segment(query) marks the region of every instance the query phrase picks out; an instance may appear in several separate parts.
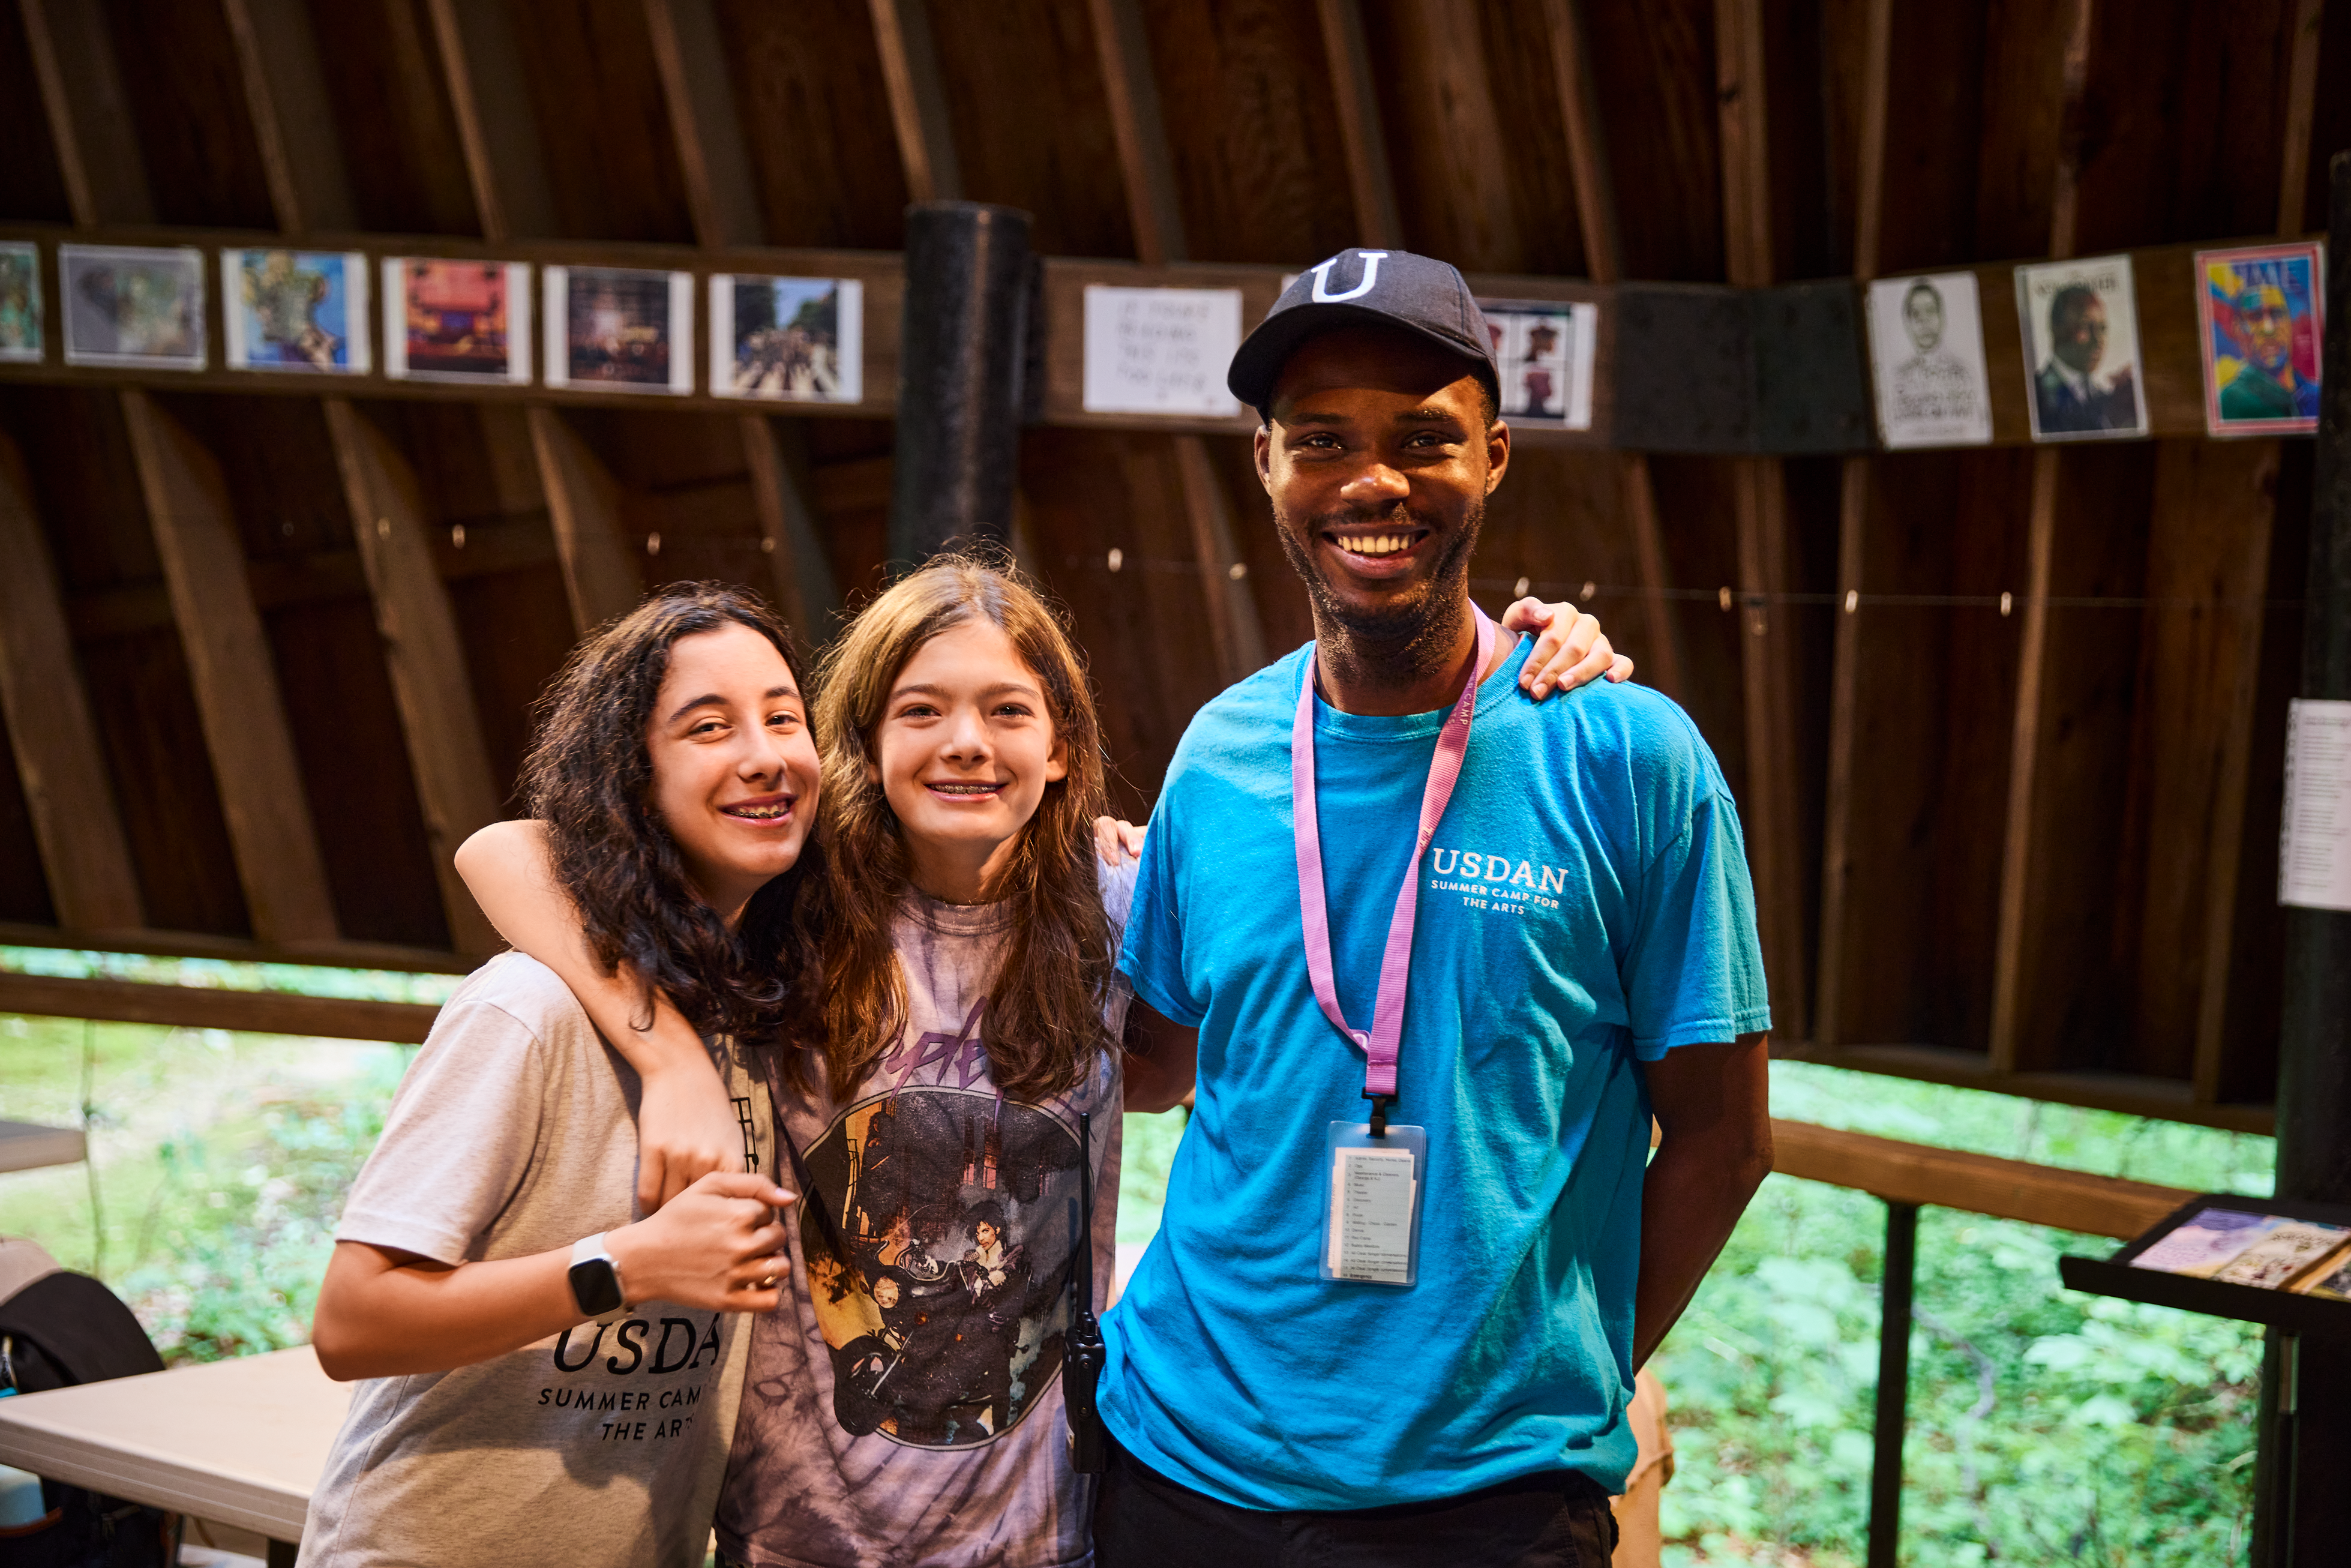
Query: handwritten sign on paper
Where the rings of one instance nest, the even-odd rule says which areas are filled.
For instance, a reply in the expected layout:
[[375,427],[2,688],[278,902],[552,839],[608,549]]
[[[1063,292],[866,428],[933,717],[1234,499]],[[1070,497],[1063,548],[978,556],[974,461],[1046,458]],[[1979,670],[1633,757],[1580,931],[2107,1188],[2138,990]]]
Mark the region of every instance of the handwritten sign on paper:
[[1089,413],[1234,416],[1242,410],[1225,384],[1228,366],[1242,338],[1240,290],[1089,286],[1085,288],[1082,408]]
[[2283,904],[2351,911],[2351,701],[2297,699],[2290,703],[2282,834],[2279,902]]

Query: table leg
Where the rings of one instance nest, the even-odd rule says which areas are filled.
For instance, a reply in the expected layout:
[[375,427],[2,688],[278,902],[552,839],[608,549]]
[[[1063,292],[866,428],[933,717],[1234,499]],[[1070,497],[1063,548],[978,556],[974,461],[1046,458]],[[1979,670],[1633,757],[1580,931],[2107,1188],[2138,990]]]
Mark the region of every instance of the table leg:
[[298,1542],[290,1542],[271,1539],[267,1542],[266,1568],[294,1568],[298,1555]]

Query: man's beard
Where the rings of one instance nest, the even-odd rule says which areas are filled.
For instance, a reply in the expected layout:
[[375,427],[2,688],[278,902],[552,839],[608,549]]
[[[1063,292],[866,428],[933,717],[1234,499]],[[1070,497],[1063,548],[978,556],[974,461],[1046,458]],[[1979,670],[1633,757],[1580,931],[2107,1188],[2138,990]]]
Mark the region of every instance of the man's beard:
[[[1407,683],[1438,672],[1451,661],[1467,611],[1467,573],[1486,511],[1480,499],[1452,530],[1399,503],[1382,514],[1342,508],[1310,519],[1301,541],[1300,532],[1277,515],[1277,535],[1286,556],[1307,589],[1325,657],[1335,657],[1369,674]],[[1401,528],[1427,528],[1438,542],[1438,554],[1416,591],[1398,595],[1372,611],[1347,604],[1325,582],[1316,568],[1311,544],[1326,528],[1358,527],[1392,519]]]

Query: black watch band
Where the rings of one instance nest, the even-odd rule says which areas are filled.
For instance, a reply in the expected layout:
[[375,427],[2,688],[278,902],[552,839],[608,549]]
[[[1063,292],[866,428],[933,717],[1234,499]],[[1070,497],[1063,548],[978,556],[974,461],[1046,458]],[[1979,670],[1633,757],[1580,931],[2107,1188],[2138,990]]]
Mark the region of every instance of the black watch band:
[[568,1276],[576,1306],[588,1318],[600,1318],[621,1310],[625,1304],[625,1294],[619,1267],[607,1249],[604,1233],[581,1239],[573,1246]]

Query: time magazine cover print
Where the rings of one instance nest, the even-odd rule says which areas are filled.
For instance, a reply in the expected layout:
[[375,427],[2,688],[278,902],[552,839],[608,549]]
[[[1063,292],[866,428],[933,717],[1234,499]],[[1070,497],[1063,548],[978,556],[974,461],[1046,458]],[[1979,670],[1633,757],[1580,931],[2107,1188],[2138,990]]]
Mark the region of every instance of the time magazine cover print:
[[371,369],[366,257],[357,253],[311,252],[285,249],[230,249],[222,251],[225,361],[234,369],[362,375]]
[[1882,442],[1890,449],[1990,444],[1993,434],[1977,282],[1971,271],[1875,280],[1868,286],[1867,319],[1876,400]]
[[1480,299],[1479,307],[1487,320],[1499,381],[1499,413],[1516,425],[1586,431],[1592,424],[1592,390],[1598,321],[1598,305],[1587,302],[1535,302]]
[[862,401],[862,285],[858,280],[719,274],[711,278],[710,390],[719,396],[852,403]]
[[2017,267],[2015,276],[2033,440],[2038,441],[2129,438],[2147,434],[2147,418],[2138,374],[2135,294],[2131,260],[2126,255]]
[[545,268],[544,303],[547,335],[545,382],[549,387],[688,394],[694,390],[692,360],[694,279],[690,272],[601,267],[551,266]]
[[59,250],[60,289],[65,329],[64,357],[67,363],[200,371],[206,366],[204,253],[191,247],[157,248],[64,246]]
[[38,362],[44,354],[43,315],[38,249],[33,243],[0,243],[0,362]]
[[2319,409],[2324,312],[2323,250],[2315,242],[2199,252],[2195,261],[2208,431],[2214,436],[2314,434]]
[[383,261],[386,376],[395,379],[459,382],[527,384],[530,378],[529,265],[485,260],[392,257]]

